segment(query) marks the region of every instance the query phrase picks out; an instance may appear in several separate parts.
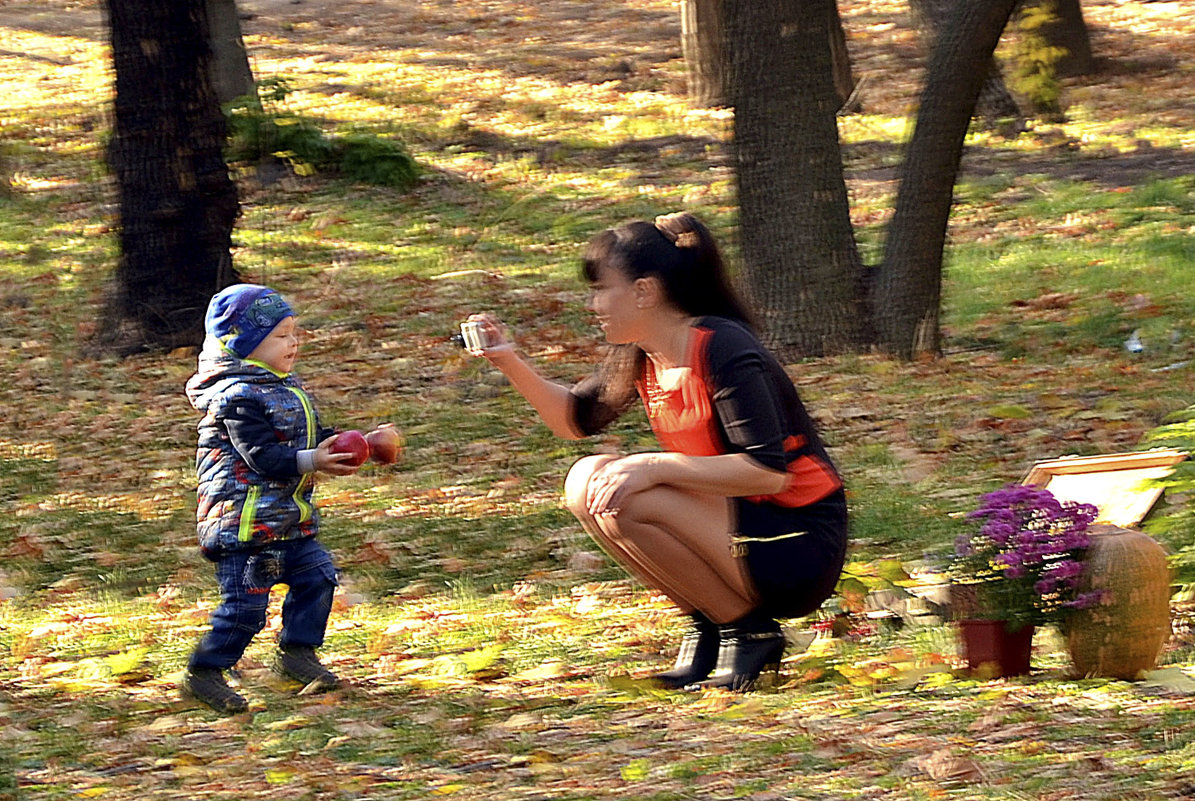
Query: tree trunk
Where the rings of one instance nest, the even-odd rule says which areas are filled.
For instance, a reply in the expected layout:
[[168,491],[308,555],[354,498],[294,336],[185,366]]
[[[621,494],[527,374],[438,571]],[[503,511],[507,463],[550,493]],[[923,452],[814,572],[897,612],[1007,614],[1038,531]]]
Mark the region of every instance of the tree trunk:
[[[984,79],[973,115],[992,126],[1002,119],[1012,119],[1017,121],[1017,130],[1024,130],[1024,116],[1006,85],[998,62],[992,57],[987,65]],[[961,0],[909,0],[909,5],[922,31],[922,38],[928,51],[932,52],[938,37],[955,4]]]
[[697,107],[714,107],[727,105],[726,71],[721,12],[721,0],[681,0],[681,25],[682,51],[686,66],[689,102]]
[[[725,50],[724,18],[725,4],[722,0],[681,0],[682,53],[686,64],[689,103],[696,107],[714,107],[730,105],[731,88],[728,83],[730,68]],[[856,85],[846,44],[845,32],[835,3],[826,3],[825,7],[830,23],[827,29],[832,56],[834,82],[840,108],[844,108],[853,95]],[[862,106],[855,102],[850,110],[859,110]]]
[[745,291],[759,317],[765,343],[784,358],[841,352],[857,347],[863,338],[864,315],[860,313],[862,268],[851,226],[835,117],[840,104],[833,85],[829,40],[830,0],[727,0],[725,18],[735,113],[734,152],[737,168]]
[[211,84],[222,107],[239,98],[247,96],[256,99],[256,87],[243,40],[236,0],[206,0],[207,14],[210,25],[210,38],[213,54],[210,70]]
[[209,78],[210,55],[205,0],[106,0],[116,81],[114,134],[108,157],[119,187],[121,257],[115,272],[115,291],[102,328],[101,345],[126,352],[149,348],[167,348],[202,342],[204,312],[211,295],[236,279],[230,258],[231,231],[239,210],[237,194],[222,156],[226,126]]
[[12,175],[12,168],[10,167],[8,157],[5,151],[5,142],[0,139],[0,197],[7,197],[13,194]]
[[901,167],[899,191],[879,276],[874,307],[882,345],[889,351],[906,358],[940,351],[939,318],[943,251],[954,186],[967,128],[991,57],[1017,0],[959,0],[938,37],[931,58],[914,133]]
[[1064,50],[1066,54],[1057,61],[1055,68],[1059,76],[1074,76],[1088,74],[1093,71],[1093,57],[1088,29],[1084,20],[1079,0],[1045,0],[1052,4],[1054,20],[1043,28],[1041,32],[1049,45]]
[[839,111],[857,113],[862,111],[862,105],[857,98],[852,99],[857,85],[853,73],[844,30],[836,1],[828,4],[829,23],[828,33],[833,69],[833,75],[835,90],[839,100]]

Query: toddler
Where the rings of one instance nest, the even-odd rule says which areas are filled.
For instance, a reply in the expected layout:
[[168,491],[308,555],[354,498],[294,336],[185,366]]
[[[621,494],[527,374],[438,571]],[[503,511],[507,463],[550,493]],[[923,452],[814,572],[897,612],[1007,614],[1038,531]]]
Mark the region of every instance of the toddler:
[[198,426],[198,540],[203,555],[214,563],[222,599],[210,619],[211,627],[191,655],[180,691],[226,714],[245,711],[248,702],[228,685],[223,672],[235,665],[254,636],[264,628],[271,587],[281,582],[287,585],[275,670],[317,691],[335,688],[339,679],[316,658],[315,649],[322,645],[338,578],[330,555],[317,539],[320,518],[312,500],[315,472],[350,475],[358,468],[345,463],[352,455],[330,452],[335,432],[321,426],[313,402],[291,371],[297,355],[296,317],[277,291],[254,284],[236,284],[213,296],[205,316],[206,337],[195,374],[186,384],[187,399],[204,415]]

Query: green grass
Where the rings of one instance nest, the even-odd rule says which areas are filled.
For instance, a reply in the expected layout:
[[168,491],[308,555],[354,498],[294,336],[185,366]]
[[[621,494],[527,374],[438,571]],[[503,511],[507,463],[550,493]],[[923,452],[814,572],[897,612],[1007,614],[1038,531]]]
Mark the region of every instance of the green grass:
[[[1147,347],[1142,360],[1152,363],[1187,352],[1190,327],[1195,311],[1184,275],[1195,245],[1182,224],[1195,202],[1195,190],[1189,178],[1157,180],[1128,192],[1093,193],[1087,184],[1049,181],[1024,194],[1024,201],[1007,207],[989,224],[1025,229],[997,245],[962,245],[953,251],[949,260],[946,326],[959,332],[980,330],[991,343],[1047,358],[1059,352],[1115,352],[1132,331],[1138,330]],[[993,184],[973,186],[963,194],[963,209],[980,209],[999,200],[1004,191]],[[1056,304],[1034,309],[1034,300],[1046,295],[1059,296]]]

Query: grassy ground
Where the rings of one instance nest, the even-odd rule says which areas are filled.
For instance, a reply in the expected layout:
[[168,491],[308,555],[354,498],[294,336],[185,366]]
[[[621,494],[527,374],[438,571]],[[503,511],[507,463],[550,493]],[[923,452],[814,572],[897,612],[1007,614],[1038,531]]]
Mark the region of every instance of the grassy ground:
[[[566,381],[585,375],[596,337],[574,272],[582,243],[603,226],[686,206],[706,218],[735,251],[735,204],[727,157],[728,115],[685,105],[675,9],[670,2],[247,2],[246,36],[258,75],[290,82],[286,107],[334,133],[361,130],[402,138],[424,168],[420,185],[408,194],[316,176],[268,182],[244,172],[236,260],[245,278],[279,286],[308,330],[299,368],[329,421],[344,429],[393,420],[408,437],[405,462],[320,485],[327,535],[345,575],[325,655],[350,686],[327,697],[299,697],[267,671],[268,636],[254,645],[240,670],[255,713],[227,721],[175,699],[172,684],[213,603],[210,570],[193,548],[193,413],[180,393],[196,356],[188,350],[115,362],[84,356],[116,253],[114,191],[101,159],[108,121],[104,34],[94,2],[0,3],[0,145],[15,191],[0,202],[0,628],[0,798],[154,797],[475,798],[1166,799],[1195,795],[1191,638],[1179,631],[1150,683],[1072,680],[1058,635],[1039,632],[1032,677],[991,683],[960,675],[951,630],[935,625],[825,639],[786,664],[777,689],[744,698],[655,693],[639,679],[669,658],[677,624],[663,602],[629,583],[587,541],[558,501],[561,476],[574,459],[597,448],[653,448],[637,414],[595,443],[557,442],[489,368],[462,357],[447,338],[467,312],[498,309],[545,371]],[[1066,86],[1067,123],[1040,123],[1013,140],[978,131],[969,144],[952,224],[945,289],[946,355],[906,365],[869,354],[790,365],[850,484],[856,560],[939,561],[980,492],[1020,478],[1039,458],[1131,450],[1170,414],[1191,405],[1195,331],[1192,139],[1190,10],[1181,3],[1085,2],[1102,73]],[[862,0],[842,3],[865,112],[840,120],[856,226],[866,254],[878,254],[921,60],[904,4]]]

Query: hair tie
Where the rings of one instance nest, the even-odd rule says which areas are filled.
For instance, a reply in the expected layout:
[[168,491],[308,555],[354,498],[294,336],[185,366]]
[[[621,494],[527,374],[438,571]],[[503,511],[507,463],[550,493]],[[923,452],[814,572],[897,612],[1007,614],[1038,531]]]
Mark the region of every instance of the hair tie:
[[654,224],[658,231],[673,244],[677,244],[678,237],[677,233],[666,227],[666,223],[670,218],[670,216],[660,216],[655,219]]
[[672,229],[672,225],[676,223],[685,213],[679,212],[671,214],[657,216],[654,221],[655,226],[671,243],[680,248],[698,247],[702,241],[698,232],[690,229],[678,232]]

